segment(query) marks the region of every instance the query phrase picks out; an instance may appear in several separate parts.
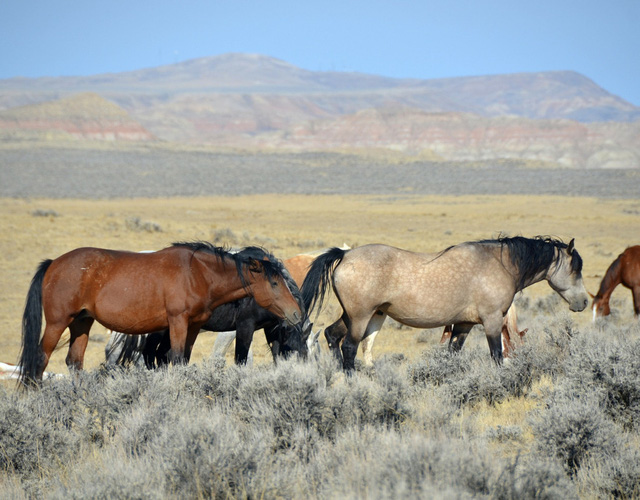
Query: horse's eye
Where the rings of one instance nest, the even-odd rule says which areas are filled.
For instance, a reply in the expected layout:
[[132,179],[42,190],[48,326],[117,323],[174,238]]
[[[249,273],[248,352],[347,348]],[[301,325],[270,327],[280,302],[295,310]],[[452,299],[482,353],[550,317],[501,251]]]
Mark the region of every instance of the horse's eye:
[[277,281],[273,281],[271,284],[272,287],[275,288],[278,286],[278,282]]

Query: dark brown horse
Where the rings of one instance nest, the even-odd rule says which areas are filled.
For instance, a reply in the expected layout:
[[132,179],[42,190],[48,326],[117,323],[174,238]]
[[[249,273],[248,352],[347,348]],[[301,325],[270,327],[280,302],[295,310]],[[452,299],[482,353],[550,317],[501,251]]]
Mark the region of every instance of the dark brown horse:
[[631,289],[633,298],[635,316],[640,319],[640,245],[629,247],[616,258],[608,268],[604,277],[601,282],[598,293],[593,298],[593,304],[592,308],[594,322],[597,317],[606,316],[610,314],[610,310],[609,303],[611,294],[616,287],[621,284],[625,287]]
[[[41,381],[43,371],[64,330],[69,327],[70,341],[66,362],[68,367],[81,369],[90,329],[95,321],[110,329],[133,335],[169,329],[171,349],[170,358],[173,363],[182,362],[189,356],[199,330],[217,306],[251,295],[260,306],[293,324],[298,324],[302,319],[301,309],[283,279],[281,262],[272,260],[239,256],[205,242],[179,243],[155,253],[140,253],[91,248],[79,248],[52,260],[43,260],[32,280],[23,316],[22,351],[20,363],[22,367],[21,382]],[[43,310],[46,322],[43,336],[40,341]]]

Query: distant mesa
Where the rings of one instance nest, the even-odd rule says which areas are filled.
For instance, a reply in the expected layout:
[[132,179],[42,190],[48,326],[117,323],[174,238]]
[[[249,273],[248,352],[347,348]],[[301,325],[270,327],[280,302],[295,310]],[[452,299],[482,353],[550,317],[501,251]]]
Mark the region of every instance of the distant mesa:
[[610,93],[585,76],[572,71],[543,72],[433,79],[400,79],[354,72],[310,71],[275,58],[256,54],[227,54],[128,72],[77,77],[12,78],[0,81],[0,138],[3,143],[26,139],[61,139],[115,141],[153,141],[232,148],[299,150],[345,150],[384,149],[452,161],[478,161],[515,159],[574,168],[640,168],[640,108]]
[[18,107],[0,111],[0,137],[13,137],[17,139],[80,139],[104,141],[149,141],[154,139],[153,135],[129,116],[128,112],[97,94],[88,92],[48,102]]

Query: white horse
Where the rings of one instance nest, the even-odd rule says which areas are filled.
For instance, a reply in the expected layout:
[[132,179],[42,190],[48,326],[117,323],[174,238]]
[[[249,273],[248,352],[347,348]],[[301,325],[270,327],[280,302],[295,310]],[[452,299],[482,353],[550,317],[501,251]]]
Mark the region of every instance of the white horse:
[[[0,362],[0,380],[19,379],[22,371],[22,367],[18,365],[9,364],[9,363]],[[59,374],[48,372],[43,372],[43,379],[47,379],[63,375]]]

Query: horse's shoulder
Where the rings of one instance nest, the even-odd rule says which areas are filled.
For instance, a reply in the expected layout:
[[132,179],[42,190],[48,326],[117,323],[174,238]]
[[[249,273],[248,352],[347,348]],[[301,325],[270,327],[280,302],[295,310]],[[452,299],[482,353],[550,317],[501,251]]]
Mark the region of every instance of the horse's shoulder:
[[623,255],[630,259],[635,260],[640,260],[640,245],[636,245],[634,246],[629,247],[623,252],[622,256]]

